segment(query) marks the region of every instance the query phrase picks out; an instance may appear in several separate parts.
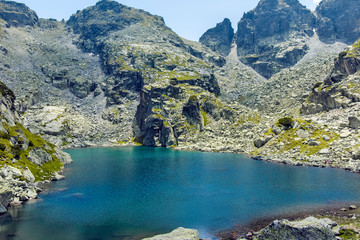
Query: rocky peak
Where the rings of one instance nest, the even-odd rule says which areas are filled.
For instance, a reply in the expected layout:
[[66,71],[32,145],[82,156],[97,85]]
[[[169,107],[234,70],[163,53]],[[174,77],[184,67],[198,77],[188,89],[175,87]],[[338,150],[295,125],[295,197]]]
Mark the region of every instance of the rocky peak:
[[357,40],[360,36],[360,23],[359,19],[360,13],[360,6],[359,1],[355,0],[322,0],[316,9],[317,19],[317,32],[319,36],[322,41],[330,41],[339,40],[344,42],[350,44]]
[[25,5],[26,4],[10,1],[4,0],[0,0],[0,18],[7,22],[10,26],[21,26],[26,25],[31,26],[38,25],[39,19],[36,13]]
[[228,18],[224,18],[223,22],[217,24],[216,27],[212,28],[208,30],[201,36],[199,41],[204,45],[210,48],[214,51],[219,52],[221,55],[226,56],[230,53],[232,41],[233,41],[234,33],[234,29],[232,28],[230,20]]
[[101,0],[94,6],[89,7],[74,14],[70,18],[67,22],[67,25],[71,27],[75,33],[80,34],[83,40],[89,40],[87,44],[91,45],[87,47],[85,42],[83,46],[87,50],[94,50],[91,42],[97,42],[99,37],[106,36],[115,31],[119,31],[137,23],[144,22],[148,24],[165,25],[162,17],[156,16],[142,10],[131,8],[121,4],[116,1],[108,0]]
[[292,66],[304,56],[307,51],[307,47],[304,42],[307,36],[312,36],[313,32],[312,30],[315,24],[315,17],[312,12],[296,0],[261,0],[256,8],[249,12],[244,14],[238,25],[238,29],[236,39],[240,60],[246,64],[251,66],[258,72],[265,77],[269,78],[275,73],[286,67]]

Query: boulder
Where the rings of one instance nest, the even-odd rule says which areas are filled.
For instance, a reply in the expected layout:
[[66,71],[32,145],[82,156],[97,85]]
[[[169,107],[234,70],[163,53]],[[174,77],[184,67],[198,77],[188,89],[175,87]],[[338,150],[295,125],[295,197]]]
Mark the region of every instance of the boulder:
[[65,179],[65,176],[58,174],[60,173],[55,173],[55,174],[52,178],[51,180],[54,181],[59,181]]
[[[6,208],[10,203],[13,199],[14,196],[12,191],[8,190],[0,190],[0,215],[1,213],[1,209],[4,214],[7,211]],[[5,207],[5,211],[4,209]]]
[[318,153],[322,155],[327,155],[331,153],[331,150],[328,148],[325,148],[321,149]]
[[7,210],[0,202],[0,215],[6,213],[7,211]]
[[188,229],[180,227],[170,233],[161,235],[159,235],[149,238],[145,238],[142,240],[199,240],[199,235],[197,230],[193,229]]
[[340,138],[346,138],[350,136],[351,134],[351,132],[349,130],[345,129],[341,131],[340,134]]
[[355,205],[350,205],[349,208],[349,210],[353,210],[357,209],[357,206]]
[[269,135],[269,136],[262,137],[257,139],[254,141],[254,145],[258,148],[262,147],[263,146],[272,139],[272,136]]
[[28,169],[24,170],[23,175],[26,180],[30,182],[34,182],[35,180],[35,178],[31,171],[27,168]]
[[320,142],[319,141],[311,140],[310,140],[308,144],[310,146],[316,146],[320,145]]
[[327,218],[323,219],[318,219],[314,217],[309,217],[303,220],[291,222],[287,220],[276,220],[272,222],[269,226],[264,229],[256,236],[258,240],[266,240],[270,239],[283,240],[315,240],[320,239],[335,240],[336,238],[332,228],[336,226],[336,223]]
[[360,121],[357,117],[353,116],[351,116],[347,119],[349,120],[349,124],[350,128],[357,129],[360,127]]
[[283,129],[279,126],[277,125],[273,125],[272,130],[272,132],[276,135],[277,135],[281,133]]
[[328,136],[326,135],[325,135],[321,138],[323,138],[323,140],[328,141],[332,139]]

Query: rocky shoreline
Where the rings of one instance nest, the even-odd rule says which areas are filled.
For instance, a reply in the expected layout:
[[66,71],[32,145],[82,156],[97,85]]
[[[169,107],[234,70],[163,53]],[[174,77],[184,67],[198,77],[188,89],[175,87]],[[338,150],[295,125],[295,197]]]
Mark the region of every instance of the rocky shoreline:
[[262,218],[256,219],[247,224],[241,225],[237,225],[227,230],[222,231],[215,233],[215,238],[223,240],[230,240],[246,238],[249,239],[253,239],[260,231],[268,226],[273,222],[277,220],[283,219],[287,219],[289,221],[300,221],[309,217],[313,216],[319,219],[328,218],[337,223],[339,227],[345,229],[349,227],[354,230],[358,233],[360,232],[360,210],[355,206],[359,206],[359,202],[354,202],[350,203],[341,203],[326,205],[326,206],[310,208],[296,212],[285,213],[277,215],[269,216]]
[[[314,211],[313,209],[294,213],[284,214],[257,219],[247,224],[235,226],[231,229],[215,233],[212,238],[222,240],[257,240],[270,239],[285,240],[292,239],[296,240],[303,239],[330,239],[334,240],[345,239],[359,239],[360,229],[360,211],[354,204],[350,205],[326,206]],[[196,240],[207,240],[199,238],[199,234],[197,230],[193,229],[185,229],[181,227],[167,234],[157,235],[153,237],[142,240],[163,240],[170,239],[183,240],[187,239]]]

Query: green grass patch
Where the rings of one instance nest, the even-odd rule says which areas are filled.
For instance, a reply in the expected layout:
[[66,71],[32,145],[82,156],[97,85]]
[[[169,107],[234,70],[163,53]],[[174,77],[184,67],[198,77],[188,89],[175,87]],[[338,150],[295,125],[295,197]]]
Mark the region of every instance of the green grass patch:
[[358,239],[357,234],[354,230],[350,229],[342,229],[339,231],[340,235],[338,236],[342,238],[340,239],[347,240],[356,240]]
[[[32,172],[35,178],[35,181],[42,181],[51,179],[55,172],[62,170],[63,164],[55,155],[56,151],[54,149],[55,145],[47,142],[39,136],[32,133],[28,130],[18,123],[14,126],[11,126],[4,121],[3,125],[5,129],[9,132],[9,136],[12,137],[18,137],[18,138],[19,144],[12,146],[7,136],[4,138],[0,138],[0,157],[2,161],[0,161],[0,167],[9,166],[15,167],[21,170],[25,170],[27,168]],[[47,153],[51,155],[52,160],[39,166],[31,162],[27,158],[30,151],[35,148],[40,148],[47,152]],[[21,147],[26,141],[30,142],[28,148],[25,150]],[[22,134],[24,135],[26,139],[18,136]],[[14,163],[11,160],[16,159]]]

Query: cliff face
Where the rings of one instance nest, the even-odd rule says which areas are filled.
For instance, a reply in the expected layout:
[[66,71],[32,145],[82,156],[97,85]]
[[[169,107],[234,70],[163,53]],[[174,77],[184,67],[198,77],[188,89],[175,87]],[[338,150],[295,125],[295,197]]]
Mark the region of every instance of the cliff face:
[[352,44],[354,42],[359,38],[360,34],[360,19],[359,21],[360,9],[359,2],[355,0],[323,0],[318,5],[315,12],[317,16],[317,32],[319,36],[322,41],[329,42],[339,40],[344,42],[348,44]]
[[224,56],[227,56],[230,52],[234,36],[234,30],[231,25],[231,23],[229,19],[225,18],[223,22],[217,24],[216,27],[210,29],[205,32],[200,38],[199,42],[210,48],[212,50],[219,53]]

